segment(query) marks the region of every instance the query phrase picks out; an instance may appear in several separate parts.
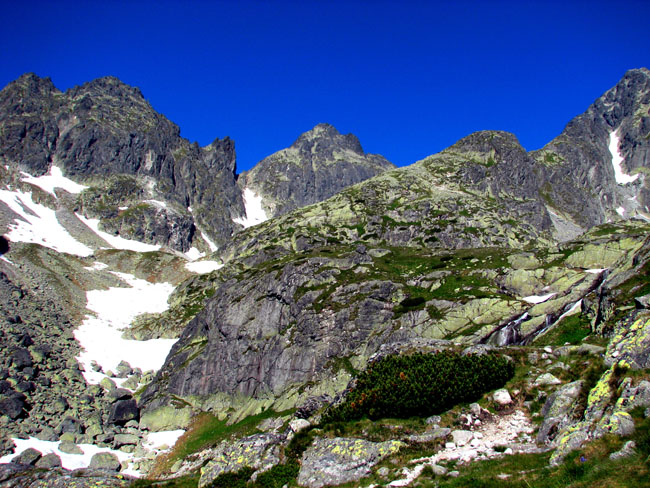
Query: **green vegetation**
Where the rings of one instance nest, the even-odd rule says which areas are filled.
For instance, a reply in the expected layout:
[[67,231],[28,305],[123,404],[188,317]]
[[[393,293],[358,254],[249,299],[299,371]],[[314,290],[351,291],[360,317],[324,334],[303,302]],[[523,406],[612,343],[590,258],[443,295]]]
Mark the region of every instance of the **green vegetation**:
[[226,420],[221,420],[208,413],[200,413],[194,420],[186,432],[176,443],[172,451],[156,459],[156,464],[150,475],[154,477],[163,473],[167,470],[178,460],[183,459],[191,454],[216,445],[223,440],[234,437],[243,437],[257,432],[256,426],[264,419],[289,414],[291,411],[277,413],[272,410],[267,410],[259,414],[248,417],[237,423],[228,425]]
[[572,344],[579,344],[591,333],[590,322],[584,314],[575,314],[566,317],[558,324],[557,324],[550,330],[544,334],[538,337],[534,340],[533,344],[538,345],[563,345],[567,343]]
[[382,358],[369,366],[367,370],[358,376],[356,386],[348,395],[343,403],[335,407],[325,414],[324,422],[353,420],[367,416],[372,419],[391,417],[407,418],[414,416],[426,416],[443,412],[459,403],[478,399],[483,393],[502,386],[514,375],[514,365],[503,357],[492,354],[480,356],[471,355],[463,356],[456,353],[443,352],[434,354],[393,355]]

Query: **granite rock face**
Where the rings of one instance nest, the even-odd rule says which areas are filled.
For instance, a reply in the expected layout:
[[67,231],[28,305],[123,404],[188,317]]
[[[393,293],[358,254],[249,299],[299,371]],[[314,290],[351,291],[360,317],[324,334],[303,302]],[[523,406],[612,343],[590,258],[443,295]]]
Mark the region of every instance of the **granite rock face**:
[[[530,154],[539,162],[538,169],[544,183],[537,189],[541,198],[555,214],[554,220],[559,231],[563,225],[577,225],[574,233],[604,222],[641,214],[647,216],[650,203],[650,191],[645,181],[647,172],[650,167],[650,143],[648,137],[650,131],[650,71],[642,68],[628,71],[619,83],[594,102],[587,111],[572,120],[560,135],[543,148]],[[612,159],[617,151],[622,158],[621,167],[622,173],[631,176],[627,179],[616,178]]]
[[254,168],[241,174],[238,183],[243,188],[250,188],[262,198],[268,216],[277,216],[305,206],[325,200],[345,188],[370,178],[388,169],[393,169],[394,165],[381,156],[365,153],[357,137],[352,134],[342,135],[330,124],[319,124],[309,131],[301,135],[290,147],[277,152],[260,161]]

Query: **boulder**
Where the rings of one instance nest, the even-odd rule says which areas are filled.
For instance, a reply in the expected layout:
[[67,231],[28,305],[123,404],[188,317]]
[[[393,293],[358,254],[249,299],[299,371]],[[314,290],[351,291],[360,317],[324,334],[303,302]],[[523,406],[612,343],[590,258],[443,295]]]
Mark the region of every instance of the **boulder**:
[[41,452],[33,448],[28,448],[18,455],[13,458],[12,461],[13,463],[27,465],[34,465],[42,456]]
[[114,454],[109,452],[99,452],[92,456],[90,463],[89,468],[94,469],[112,471],[120,471],[121,467],[121,464],[118,457]]
[[19,393],[16,393],[11,396],[0,400],[0,414],[5,415],[11,419],[15,420],[25,415],[26,406],[25,396]]
[[49,469],[58,468],[62,467],[62,462],[60,458],[57,454],[53,453],[49,453],[39,459],[35,464],[36,467],[45,469]]
[[321,438],[316,438],[313,443],[303,454],[301,467],[298,477],[298,485],[310,488],[320,488],[325,486],[342,484],[356,481],[370,474],[371,468],[384,458],[398,451],[404,444],[398,441],[389,441],[376,443],[360,439],[342,438],[325,439]]
[[139,411],[136,400],[132,399],[127,400],[118,400],[112,405],[109,417],[109,423],[119,425],[123,425],[132,420],[139,420]]

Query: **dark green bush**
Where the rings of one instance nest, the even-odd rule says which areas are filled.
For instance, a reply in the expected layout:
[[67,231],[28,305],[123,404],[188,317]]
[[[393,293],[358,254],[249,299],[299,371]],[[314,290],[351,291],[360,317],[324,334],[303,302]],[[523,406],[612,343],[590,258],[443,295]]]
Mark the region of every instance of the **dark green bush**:
[[369,365],[368,369],[358,376],[356,386],[347,396],[344,402],[326,413],[325,422],[354,420],[366,416],[372,419],[388,417],[405,418],[416,416],[427,416],[443,412],[459,403],[477,400],[486,392],[502,386],[514,375],[514,364],[505,358],[495,354],[479,355],[464,355],[448,352],[432,354],[393,355],[381,359]]
[[300,466],[296,460],[291,460],[285,464],[279,464],[264,472],[258,475],[255,485],[264,488],[281,488],[297,478],[300,468]]
[[249,467],[245,467],[236,472],[221,473],[213,482],[207,486],[210,488],[245,488],[248,484],[248,482],[255,470]]

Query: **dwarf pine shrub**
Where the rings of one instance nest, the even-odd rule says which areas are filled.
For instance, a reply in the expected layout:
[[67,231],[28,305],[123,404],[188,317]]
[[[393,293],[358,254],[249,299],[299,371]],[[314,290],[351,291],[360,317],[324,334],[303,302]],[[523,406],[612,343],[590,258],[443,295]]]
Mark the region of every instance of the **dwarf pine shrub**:
[[373,420],[386,417],[405,418],[416,416],[427,416],[444,412],[459,403],[477,400],[486,392],[503,386],[514,374],[514,364],[506,358],[497,354],[475,355],[465,355],[449,352],[442,352],[433,354],[392,355],[377,360],[358,376],[356,385],[341,404],[329,410],[324,417],[325,422],[354,420],[366,416]]

